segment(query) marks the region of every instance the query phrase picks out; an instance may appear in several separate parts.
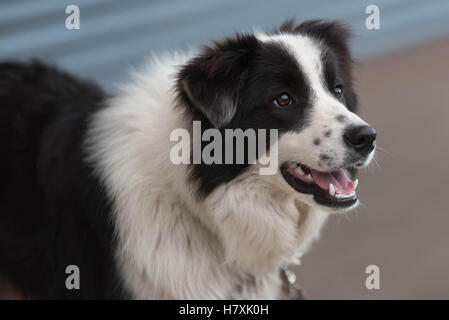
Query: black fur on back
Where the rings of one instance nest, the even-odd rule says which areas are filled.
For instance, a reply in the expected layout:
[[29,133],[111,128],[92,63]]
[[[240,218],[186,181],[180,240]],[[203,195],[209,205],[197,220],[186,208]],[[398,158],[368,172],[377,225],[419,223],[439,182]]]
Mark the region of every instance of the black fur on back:
[[[0,204],[0,273],[10,278],[26,297],[47,299],[58,298],[70,299],[99,298],[124,298],[112,255],[115,245],[113,228],[109,215],[111,207],[98,181],[92,174],[92,169],[83,160],[83,141],[89,116],[100,108],[105,95],[101,89],[92,83],[83,82],[54,68],[35,62],[25,63],[0,63],[0,70]],[[67,265],[77,265],[80,269],[80,290],[68,290],[65,285]]]

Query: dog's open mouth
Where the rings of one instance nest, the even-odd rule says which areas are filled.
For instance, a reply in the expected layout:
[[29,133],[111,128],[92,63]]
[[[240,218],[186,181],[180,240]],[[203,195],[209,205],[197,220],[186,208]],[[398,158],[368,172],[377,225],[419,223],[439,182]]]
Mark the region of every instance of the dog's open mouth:
[[357,202],[357,196],[355,191],[359,180],[352,181],[346,174],[345,171],[341,169],[333,172],[322,172],[309,168],[302,164],[295,162],[286,162],[281,167],[281,171],[284,178],[290,186],[300,193],[313,194],[315,201],[323,205],[335,208],[345,208],[350,207]]

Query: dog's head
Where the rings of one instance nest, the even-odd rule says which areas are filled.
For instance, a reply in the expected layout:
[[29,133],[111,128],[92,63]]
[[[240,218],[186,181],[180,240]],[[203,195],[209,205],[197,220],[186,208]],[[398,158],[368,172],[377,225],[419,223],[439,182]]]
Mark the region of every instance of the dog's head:
[[[177,88],[181,102],[188,108],[194,119],[201,121],[203,131],[209,128],[216,128],[222,132],[226,129],[278,129],[278,170],[274,177],[265,177],[277,181],[276,186],[284,192],[291,193],[306,203],[334,209],[351,209],[358,203],[356,194],[357,180],[353,181],[355,169],[367,165],[374,155],[376,132],[354,113],[357,101],[352,85],[352,62],[347,43],[348,33],[343,26],[335,22],[308,21],[296,27],[293,21],[289,21],[274,33],[239,34],[206,48],[182,68],[178,75]],[[218,186],[234,179],[246,170],[251,164],[195,164],[193,170],[193,177],[200,181],[200,192],[207,195]]]

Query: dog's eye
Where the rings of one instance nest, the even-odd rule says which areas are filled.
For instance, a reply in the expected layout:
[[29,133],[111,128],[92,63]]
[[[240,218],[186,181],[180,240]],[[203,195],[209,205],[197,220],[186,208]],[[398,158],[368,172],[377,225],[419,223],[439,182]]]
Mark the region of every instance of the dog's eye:
[[286,93],[284,93],[280,95],[274,100],[275,105],[278,107],[283,108],[293,104],[294,102],[294,101],[290,95]]
[[336,87],[335,85],[334,92],[335,96],[339,99],[341,99],[343,94],[343,85],[337,85]]

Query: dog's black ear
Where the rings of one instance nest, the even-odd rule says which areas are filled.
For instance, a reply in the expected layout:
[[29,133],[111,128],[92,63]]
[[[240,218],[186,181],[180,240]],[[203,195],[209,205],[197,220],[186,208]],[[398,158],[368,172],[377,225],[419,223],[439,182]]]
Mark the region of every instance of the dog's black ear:
[[248,76],[248,68],[250,60],[256,49],[258,44],[257,39],[251,35],[237,35],[233,38],[228,38],[221,42],[217,42],[212,46],[204,47],[201,53],[182,67],[178,75],[177,82],[177,87],[179,98],[189,106],[202,113],[215,128],[222,128],[232,120],[237,108],[240,92],[243,87]]

